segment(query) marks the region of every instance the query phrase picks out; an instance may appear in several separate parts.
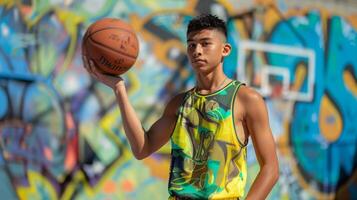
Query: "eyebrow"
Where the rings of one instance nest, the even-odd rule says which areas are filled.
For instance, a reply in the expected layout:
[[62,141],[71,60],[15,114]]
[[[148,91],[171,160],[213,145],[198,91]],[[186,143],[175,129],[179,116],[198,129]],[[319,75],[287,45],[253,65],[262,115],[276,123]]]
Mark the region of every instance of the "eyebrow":
[[[204,38],[197,39],[199,40],[197,41],[203,41],[212,40],[212,38],[206,37]],[[187,42],[192,42],[197,40],[190,39],[188,39]]]

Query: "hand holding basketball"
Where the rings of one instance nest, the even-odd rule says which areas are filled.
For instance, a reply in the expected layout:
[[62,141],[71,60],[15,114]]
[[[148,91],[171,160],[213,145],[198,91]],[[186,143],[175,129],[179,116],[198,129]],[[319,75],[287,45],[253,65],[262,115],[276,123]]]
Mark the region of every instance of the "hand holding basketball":
[[120,76],[116,76],[104,74],[98,71],[98,67],[96,66],[95,65],[93,61],[89,60],[88,59],[86,56],[83,56],[84,68],[97,80],[101,82],[114,90],[119,86],[124,86],[125,89],[125,85],[123,80]]
[[125,22],[119,19],[111,18],[105,18],[95,22],[91,25],[90,25],[85,34],[82,41],[82,55],[94,63],[95,67],[100,73],[112,75],[121,75],[131,68],[135,62],[139,51],[139,45],[137,37],[133,29]]

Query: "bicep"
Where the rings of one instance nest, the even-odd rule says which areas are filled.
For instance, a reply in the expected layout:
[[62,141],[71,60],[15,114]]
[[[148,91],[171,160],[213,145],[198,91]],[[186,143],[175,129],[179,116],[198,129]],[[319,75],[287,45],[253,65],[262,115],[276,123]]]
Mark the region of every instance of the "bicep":
[[175,124],[176,120],[175,116],[167,116],[163,115],[160,119],[155,122],[149,130],[145,133],[147,135],[149,146],[148,144],[148,149],[147,149],[149,153],[150,154],[158,150],[159,149],[168,142],[174,129]]
[[183,93],[174,97],[167,105],[162,116],[156,121],[146,133],[147,141],[145,147],[146,145],[146,151],[150,154],[158,150],[159,149],[168,142],[175,127],[177,118],[177,112],[182,101],[184,96],[184,94]]
[[260,164],[264,164],[268,162],[273,162],[277,160],[276,155],[276,149],[274,139],[270,128],[267,109],[264,100],[259,96],[255,96],[250,102],[247,106],[246,113],[246,121],[251,138],[253,142],[254,147],[258,160]]

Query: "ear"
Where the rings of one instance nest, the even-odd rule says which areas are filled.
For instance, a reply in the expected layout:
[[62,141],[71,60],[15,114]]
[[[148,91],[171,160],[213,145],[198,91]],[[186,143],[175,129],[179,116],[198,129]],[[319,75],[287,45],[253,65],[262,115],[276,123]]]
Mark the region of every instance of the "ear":
[[222,56],[225,57],[229,55],[231,51],[232,48],[230,44],[229,43],[225,43],[223,47],[223,49]]

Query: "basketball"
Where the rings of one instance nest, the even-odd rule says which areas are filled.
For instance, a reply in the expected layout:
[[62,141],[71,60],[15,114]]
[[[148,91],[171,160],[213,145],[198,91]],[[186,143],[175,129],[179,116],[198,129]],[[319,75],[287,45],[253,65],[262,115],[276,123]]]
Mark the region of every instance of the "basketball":
[[83,55],[92,60],[97,68],[101,73],[113,75],[121,75],[130,69],[134,64],[137,58],[139,50],[139,44],[138,39],[134,31],[130,25],[122,20],[113,18],[104,18],[95,22],[88,27],[82,41],[82,55]]

